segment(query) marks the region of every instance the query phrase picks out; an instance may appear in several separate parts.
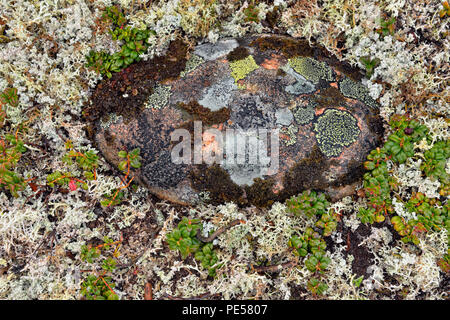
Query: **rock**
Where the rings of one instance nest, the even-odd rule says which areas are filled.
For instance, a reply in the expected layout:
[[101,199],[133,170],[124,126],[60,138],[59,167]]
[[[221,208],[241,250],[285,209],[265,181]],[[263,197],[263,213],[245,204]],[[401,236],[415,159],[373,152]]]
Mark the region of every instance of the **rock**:
[[[111,92],[111,87],[121,83],[123,76],[119,74],[101,84],[93,96],[90,114],[102,115],[102,109],[107,110],[109,119],[90,118],[95,122],[93,136],[98,148],[109,162],[118,165],[118,151],[141,148],[142,167],[135,172],[135,178],[160,197],[180,204],[194,204],[201,200],[216,204],[231,201],[244,205],[268,206],[275,201],[282,201],[307,189],[326,192],[333,201],[353,193],[364,171],[363,162],[370,151],[380,145],[383,134],[383,128],[377,105],[360,82],[360,73],[330,56],[322,48],[311,48],[303,41],[281,36],[262,35],[221,41],[215,44],[204,44],[196,47],[188,61],[179,43],[177,56],[169,49],[167,59],[142,61],[127,71],[127,88],[139,87],[145,97],[129,97],[140,105],[130,104],[131,112],[123,112],[125,101],[122,97],[114,109],[109,98],[107,109],[101,100],[102,91]],[[164,71],[167,76],[161,76],[152,69],[152,65],[160,68],[169,63],[182,76],[174,77],[174,72]],[[133,73],[141,74],[143,70],[152,70],[149,76],[133,77]]]

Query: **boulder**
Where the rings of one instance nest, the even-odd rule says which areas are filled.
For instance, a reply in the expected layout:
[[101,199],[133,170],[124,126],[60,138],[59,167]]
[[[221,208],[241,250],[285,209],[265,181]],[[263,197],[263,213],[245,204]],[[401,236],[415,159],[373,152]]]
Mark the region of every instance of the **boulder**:
[[333,200],[352,194],[364,173],[363,162],[370,151],[380,145],[383,134],[383,127],[377,104],[360,81],[361,73],[327,54],[323,48],[312,48],[303,41],[284,36],[260,35],[199,45],[189,52],[180,41],[172,44],[166,56],[140,62],[106,80],[96,88],[86,114],[93,124],[92,134],[98,148],[107,160],[116,166],[119,162],[118,151],[140,148],[142,167],[134,172],[135,178],[158,197],[189,206],[203,200],[215,204],[231,201],[243,206],[249,205],[266,206],[309,189],[325,192]]

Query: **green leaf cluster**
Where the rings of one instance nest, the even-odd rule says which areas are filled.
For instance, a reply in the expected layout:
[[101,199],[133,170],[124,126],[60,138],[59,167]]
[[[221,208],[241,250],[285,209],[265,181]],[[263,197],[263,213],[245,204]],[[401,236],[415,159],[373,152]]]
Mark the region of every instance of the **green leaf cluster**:
[[151,34],[155,35],[155,32],[146,28],[144,29],[131,28],[130,26],[125,26],[127,21],[119,8],[115,6],[106,8],[104,15],[112,24],[113,27],[110,31],[113,40],[121,40],[123,43],[119,52],[117,52],[111,55],[107,52],[103,52],[90,51],[86,58],[87,61],[86,66],[110,78],[112,77],[112,72],[118,72],[135,62],[141,60],[139,56],[147,51],[148,47],[147,41]]
[[[80,294],[88,300],[118,300],[118,295],[112,290],[116,285],[112,280],[111,276],[106,276],[107,273],[111,273],[116,269],[117,263],[116,258],[118,254],[116,249],[112,255],[113,256],[104,257],[100,263],[103,273],[100,275],[93,270],[83,281],[81,284]],[[80,256],[82,261],[85,261],[93,265],[99,257],[100,258],[102,251],[106,251],[110,249],[113,242],[113,240],[107,237],[104,237],[104,242],[101,246],[94,247],[83,245],[81,248]]]
[[426,175],[432,179],[437,179],[444,185],[450,184],[450,179],[449,175],[446,171],[446,163],[450,156],[450,140],[444,141],[439,141],[434,144],[432,148],[424,152],[425,161],[421,165],[421,169]]
[[139,169],[141,166],[141,161],[142,159],[140,155],[140,149],[138,148],[134,148],[131,152],[121,151],[117,154],[120,158],[125,159],[120,162],[118,166],[119,170],[126,173],[128,170],[128,163],[132,168]]
[[19,197],[18,192],[24,190],[27,186],[26,182],[22,176],[15,171],[16,166],[21,158],[23,153],[27,151],[23,141],[14,135],[6,134],[2,140],[0,137],[0,188],[8,190],[15,197]]
[[177,227],[172,232],[167,235],[167,241],[171,250],[177,250],[181,253],[182,259],[186,259],[190,253],[194,254],[194,258],[201,263],[202,267],[208,270],[208,276],[215,277],[217,268],[220,268],[221,264],[218,265],[218,258],[212,243],[204,243],[196,238],[197,232],[202,230],[201,219],[190,219],[184,216]]
[[315,191],[307,190],[301,194],[297,196],[292,197],[286,201],[286,205],[288,206],[288,210],[296,215],[304,214],[309,217],[312,217],[316,215],[322,215],[326,213],[329,203],[326,199],[324,194],[317,194]]

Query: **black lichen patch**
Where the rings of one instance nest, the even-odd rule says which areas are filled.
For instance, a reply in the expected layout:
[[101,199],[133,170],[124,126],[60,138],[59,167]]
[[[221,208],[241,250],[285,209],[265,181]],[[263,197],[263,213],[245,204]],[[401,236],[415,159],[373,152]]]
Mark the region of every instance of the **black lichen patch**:
[[132,118],[143,109],[143,106],[148,97],[152,92],[157,82],[173,79],[177,78],[185,68],[188,49],[187,45],[181,40],[175,40],[169,46],[166,56],[156,57],[150,60],[138,62],[132,65],[118,73],[113,74],[112,78],[102,81],[96,88],[91,98],[90,105],[82,113],[88,121],[95,121],[99,119],[104,115],[114,113],[121,115],[126,119]]
[[211,111],[210,109],[204,107],[194,100],[192,100],[187,104],[180,102],[177,106],[187,112],[193,118],[190,120],[197,121],[202,121],[203,125],[210,125],[223,123],[230,118],[230,108],[223,108],[219,110],[215,111]]
[[236,48],[229,53],[228,52],[227,59],[230,63],[231,62],[244,59],[248,56],[250,55],[249,51],[246,47],[240,46]]
[[209,192],[210,203],[215,205],[222,204],[226,202],[233,202],[242,206],[247,201],[243,198],[244,194],[242,189],[232,181],[228,172],[216,164],[208,168],[205,164],[202,164],[192,170],[190,174],[193,188],[201,192]]
[[175,187],[186,177],[186,173],[185,168],[188,166],[179,164],[174,164],[171,158],[171,153],[167,150],[162,150],[158,155],[154,157],[154,161],[150,162],[146,162],[143,167],[143,174],[150,185],[162,188],[168,188]]

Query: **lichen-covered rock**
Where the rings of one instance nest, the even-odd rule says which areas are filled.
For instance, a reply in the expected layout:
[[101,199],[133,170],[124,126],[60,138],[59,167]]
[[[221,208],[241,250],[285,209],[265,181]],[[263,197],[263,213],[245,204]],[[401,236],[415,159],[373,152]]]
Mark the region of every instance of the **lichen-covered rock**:
[[[214,203],[233,201],[241,205],[265,206],[285,199],[306,189],[325,191],[334,200],[352,193],[364,170],[362,164],[368,153],[380,144],[383,130],[376,103],[359,80],[357,71],[327,55],[323,49],[309,47],[305,42],[287,37],[265,35],[260,36],[223,40],[217,43],[197,46],[189,57],[168,51],[169,59],[158,58],[156,67],[163,68],[164,60],[180,75],[175,78],[170,70],[163,71],[171,77],[158,76],[152,68],[155,61],[143,61],[131,71],[152,70],[150,81],[145,82],[152,88],[145,88],[146,99],[129,98],[135,101],[144,101],[141,106],[133,106],[134,112],[115,117],[108,127],[102,121],[96,120],[94,137],[97,144],[107,160],[114,164],[118,163],[118,150],[141,148],[142,168],[135,173],[137,179],[159,197],[183,204],[192,204],[205,198]],[[102,100],[98,97],[102,90],[97,88],[93,108],[97,108],[96,114],[101,114]],[[108,100],[108,112],[123,113],[123,96],[115,111]],[[123,81],[119,74],[101,85],[111,88],[111,81]],[[128,82],[126,87],[132,89],[140,83]],[[185,53],[178,43],[177,52]],[[137,77],[127,76],[127,81]]]

